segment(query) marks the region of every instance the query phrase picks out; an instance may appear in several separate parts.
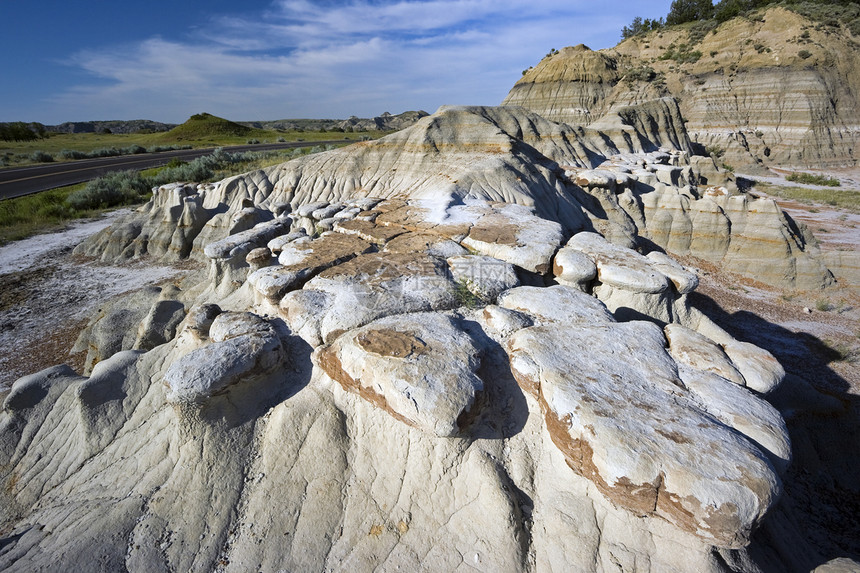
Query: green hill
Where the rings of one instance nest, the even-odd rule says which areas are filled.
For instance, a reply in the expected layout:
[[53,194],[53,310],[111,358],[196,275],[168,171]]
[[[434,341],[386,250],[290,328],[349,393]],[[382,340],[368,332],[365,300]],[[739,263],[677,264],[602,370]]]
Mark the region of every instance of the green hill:
[[191,116],[186,122],[163,134],[163,140],[194,140],[217,137],[234,136],[245,136],[256,132],[256,130],[222,118],[206,113],[199,113]]

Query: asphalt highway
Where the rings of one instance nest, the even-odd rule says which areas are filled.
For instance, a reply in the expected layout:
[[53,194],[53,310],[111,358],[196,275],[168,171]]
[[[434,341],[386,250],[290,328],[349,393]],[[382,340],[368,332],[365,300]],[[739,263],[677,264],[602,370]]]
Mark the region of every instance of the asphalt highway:
[[[139,170],[166,165],[171,159],[176,158],[186,161],[212,153],[215,148],[205,148],[151,153],[43,164],[19,168],[0,169],[0,200],[17,197],[88,181],[113,171]],[[331,140],[329,141],[311,141],[233,146],[222,148],[226,151],[233,153],[247,151],[263,151],[345,143],[353,143],[355,140]]]

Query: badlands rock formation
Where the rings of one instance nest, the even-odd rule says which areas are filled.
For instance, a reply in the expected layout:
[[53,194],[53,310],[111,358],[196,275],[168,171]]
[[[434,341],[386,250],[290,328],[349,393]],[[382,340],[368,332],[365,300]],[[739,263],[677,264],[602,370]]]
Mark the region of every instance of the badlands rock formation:
[[[503,105],[523,106],[551,120],[584,127],[609,113],[664,96],[677,98],[691,138],[703,147],[722,150],[726,164],[746,168],[771,165],[813,166],[855,164],[860,148],[860,110],[857,103],[860,92],[860,56],[855,39],[848,30],[819,25],[783,8],[774,6],[756,18],[735,18],[711,30],[687,27],[656,31],[625,40],[614,48],[595,52],[582,45],[564,49],[528,70],[505,98]],[[700,57],[689,56],[697,51]]]
[[784,420],[766,398],[778,389],[786,373],[769,352],[733,337],[691,302],[698,277],[669,253],[697,258],[789,288],[820,288],[833,280],[797,227],[771,202],[744,196],[712,162],[690,156],[686,134],[670,99],[602,118],[606,132],[557,124],[520,108],[446,108],[398,134],[206,185],[175,184],[159,188],[150,203],[79,246],[77,253],[114,261],[146,256],[168,261],[191,258],[206,266],[171,287],[152,288],[104,307],[77,341],[91,352],[84,376],[60,365],[17,380],[0,412],[0,504],[4,531],[0,559],[3,570],[245,571],[250,570],[722,571],[739,562],[742,570],[792,566],[768,545],[755,544],[756,531],[791,527],[772,518],[792,452]]

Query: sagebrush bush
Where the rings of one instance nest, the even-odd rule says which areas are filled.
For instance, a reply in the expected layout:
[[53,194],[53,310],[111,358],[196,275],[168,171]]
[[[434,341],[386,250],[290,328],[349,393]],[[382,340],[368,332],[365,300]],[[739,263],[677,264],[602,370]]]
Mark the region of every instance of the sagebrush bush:
[[61,157],[65,159],[73,160],[84,159],[89,158],[89,154],[77,150],[63,149],[60,153]]
[[841,184],[839,180],[835,178],[821,175],[799,172],[795,172],[786,176],[786,180],[804,184],[818,185],[832,187],[839,187]]
[[167,151],[180,150],[190,149],[193,147],[190,145],[155,145],[147,148],[144,150],[148,153],[155,153]]
[[[278,155],[275,151],[231,153],[225,151],[221,148],[216,148],[212,154],[200,157],[186,163],[174,159],[164,168],[154,175],[147,177],[135,171],[129,171],[110,173],[98,179],[91,181],[83,188],[70,194],[66,201],[71,208],[79,210],[104,208],[137,203],[148,197],[152,188],[172,182],[193,182],[200,183],[210,181],[217,176],[224,176],[223,170],[234,164],[248,163],[261,160]],[[310,151],[314,153],[323,151],[322,146],[316,146]],[[303,150],[295,149],[293,155]]]
[[147,196],[151,190],[151,186],[148,180],[135,171],[124,171],[111,173],[91,181],[82,189],[74,192],[66,199],[70,206],[80,210],[105,208],[138,202]]
[[214,174],[213,168],[205,163],[194,159],[194,161],[173,167],[167,167],[150,179],[154,186],[161,185],[172,182],[182,181],[187,182],[201,182],[209,180]]
[[54,161],[54,157],[50,154],[40,150],[36,150],[29,157],[30,160],[34,162],[40,162],[45,163]]
[[94,158],[101,157],[111,157],[120,156],[121,154],[120,150],[114,147],[104,148],[93,150],[89,155]]

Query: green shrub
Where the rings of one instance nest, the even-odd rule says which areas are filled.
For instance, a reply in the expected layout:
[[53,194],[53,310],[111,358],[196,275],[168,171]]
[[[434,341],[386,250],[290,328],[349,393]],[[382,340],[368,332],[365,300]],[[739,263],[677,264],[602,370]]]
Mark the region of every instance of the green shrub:
[[106,148],[97,149],[89,153],[89,157],[95,158],[102,157],[112,157],[119,156],[122,154],[120,150],[114,147]]
[[168,168],[176,168],[186,164],[186,162],[177,157],[175,157],[170,159],[166,166]]
[[656,78],[657,75],[654,69],[644,64],[643,66],[631,69],[625,74],[623,79],[629,81],[640,81],[649,82]]
[[37,150],[32,153],[29,158],[33,162],[45,163],[54,161],[54,157],[50,154],[40,150]]
[[87,212],[78,212],[66,203],[66,198],[69,193],[68,189],[54,189],[39,193],[0,201],[0,244],[27,237],[40,229],[52,226],[75,217],[85,216]]
[[657,59],[664,60],[673,60],[679,63],[694,63],[702,57],[702,52],[697,50],[691,51],[691,46],[687,44],[682,44],[676,47],[675,44],[671,44],[663,54]]
[[711,145],[705,148],[706,153],[716,159],[723,157],[725,153],[724,149],[718,146]]
[[80,210],[87,209],[97,209],[135,203],[144,199],[150,192],[150,183],[138,173],[133,171],[124,171],[111,173],[89,182],[84,188],[70,194],[66,201],[72,208]]
[[459,306],[473,309],[487,304],[483,300],[472,292],[467,281],[461,278],[456,284],[454,294],[456,300]]
[[802,50],[798,52],[798,56],[802,59],[807,59],[811,57],[812,56],[811,52],[810,52],[806,50]]
[[74,160],[85,159],[89,157],[89,154],[76,150],[63,149],[60,153],[61,157],[65,159]]
[[150,179],[152,186],[156,186],[178,181],[189,182],[203,182],[209,180],[214,174],[212,167],[204,162],[196,159],[191,162],[167,167]]
[[689,31],[690,43],[694,45],[698,44],[706,37],[708,33],[715,32],[719,24],[716,20],[705,20],[697,22],[690,27]]
[[707,20],[711,18],[714,12],[714,8],[711,0],[673,0],[668,14],[666,20],[666,25],[674,25],[703,20]]
[[167,151],[180,150],[190,149],[193,147],[190,145],[170,145],[162,146],[156,145],[148,147],[146,150],[147,153],[154,153]]
[[7,141],[33,141],[45,136],[44,126],[36,123],[14,122],[9,123],[0,123],[0,139]]
[[657,30],[665,26],[665,21],[661,18],[652,20],[647,18],[643,20],[640,16],[635,17],[630,26],[624,26],[622,30],[622,39],[627,39],[634,36],[645,34],[650,31]]
[[786,176],[786,180],[799,183],[832,187],[838,187],[842,185],[838,179],[821,175],[806,173],[792,173]]

